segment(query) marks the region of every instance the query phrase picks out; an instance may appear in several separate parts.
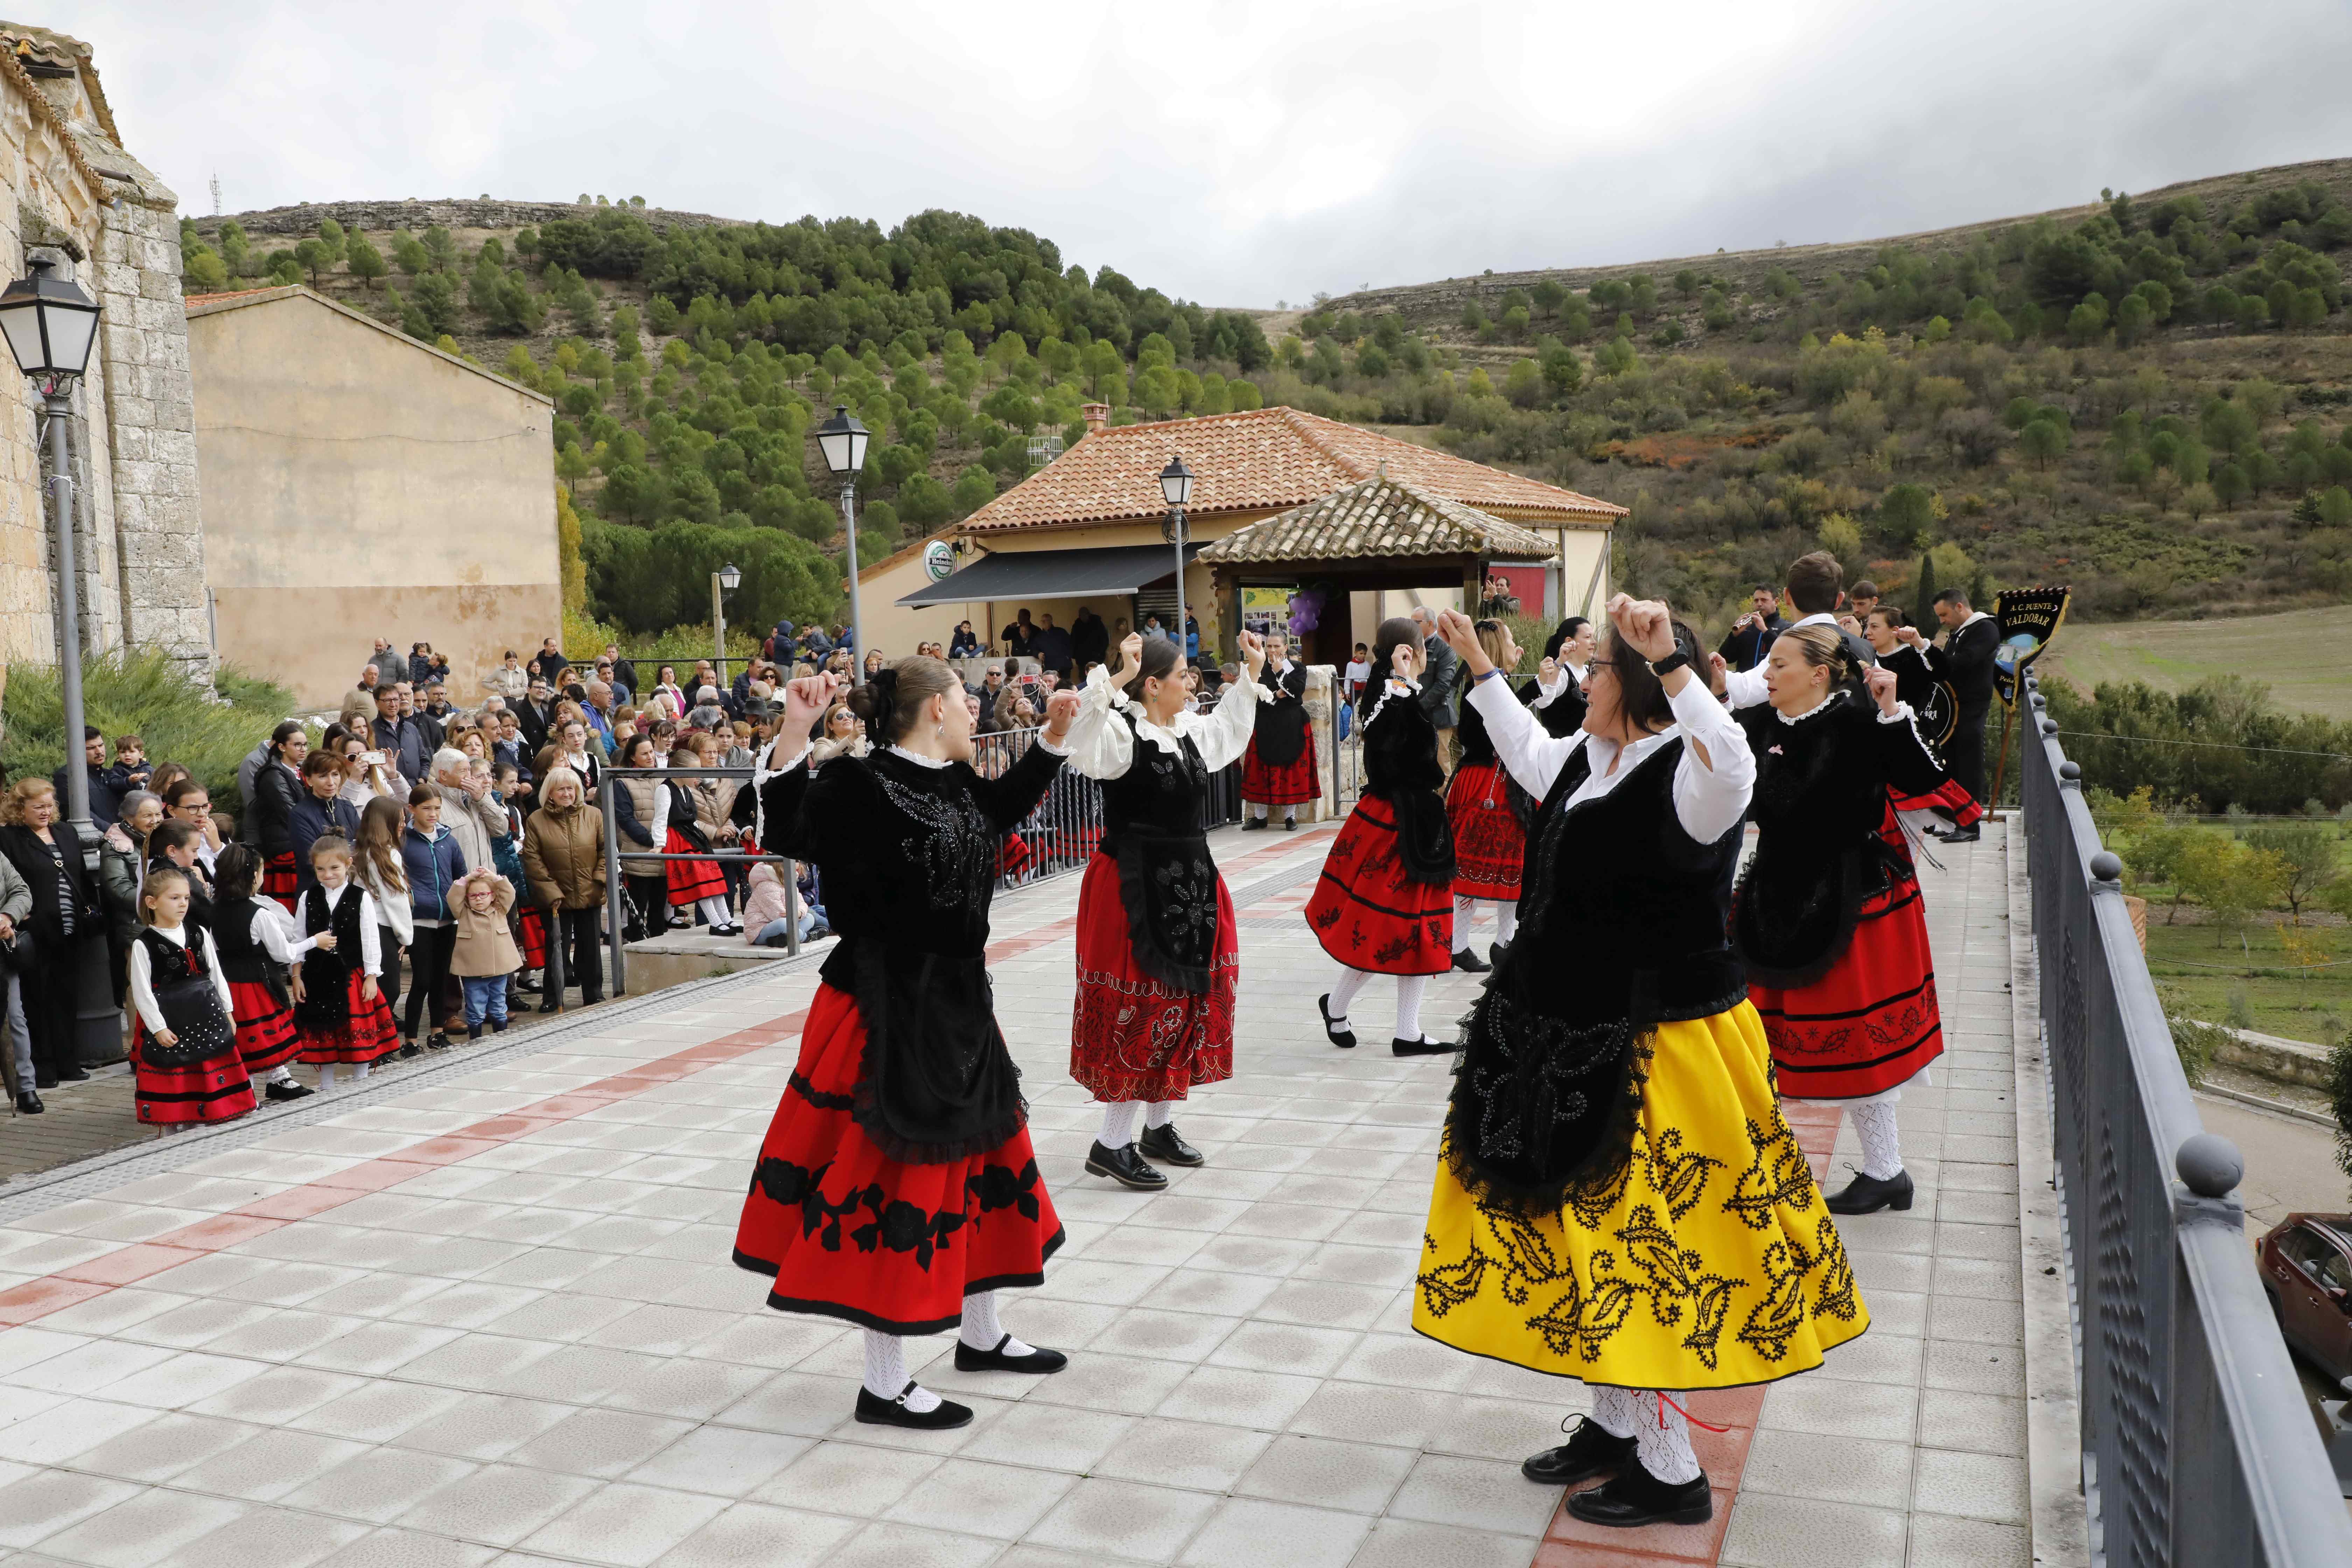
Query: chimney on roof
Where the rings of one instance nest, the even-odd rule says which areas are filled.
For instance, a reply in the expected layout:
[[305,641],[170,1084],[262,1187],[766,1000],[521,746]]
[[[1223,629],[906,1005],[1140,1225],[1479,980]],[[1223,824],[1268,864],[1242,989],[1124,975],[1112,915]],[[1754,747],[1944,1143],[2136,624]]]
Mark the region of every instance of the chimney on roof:
[[1105,430],[1108,427],[1111,416],[1110,405],[1100,401],[1082,404],[1081,413],[1087,432],[1090,434]]

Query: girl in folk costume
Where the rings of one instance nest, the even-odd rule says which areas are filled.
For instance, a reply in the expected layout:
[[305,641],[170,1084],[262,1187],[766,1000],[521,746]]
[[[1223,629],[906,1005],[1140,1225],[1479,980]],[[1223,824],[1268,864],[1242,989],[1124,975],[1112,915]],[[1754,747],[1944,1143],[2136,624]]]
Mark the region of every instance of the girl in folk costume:
[[[1864,636],[1877,656],[1880,667],[1893,671],[1895,677],[1895,699],[1909,708],[1916,722],[1928,714],[1940,680],[1926,660],[1925,643],[1898,607],[1882,604],[1873,608],[1864,623]],[[1937,790],[1919,797],[1890,789],[1890,798],[1898,815],[1912,812],[1931,813],[1944,823],[1965,828],[1976,826],[1983,816],[1983,806],[1955,779],[1948,778]],[[1925,825],[1925,817],[1911,817],[1914,825]]]
[[1306,667],[1290,660],[1286,637],[1274,632],[1264,638],[1265,700],[1255,707],[1255,727],[1244,759],[1240,797],[1252,807],[1244,824],[1244,831],[1265,829],[1269,823],[1269,805],[1282,805],[1286,830],[1296,828],[1297,805],[1320,798],[1319,769],[1310,719],[1304,703],[1307,680]]
[[1507,689],[1463,616],[1441,616],[1504,766],[1540,805],[1528,830],[1528,917],[1471,1014],[1444,1130],[1415,1289],[1413,1328],[1455,1348],[1594,1385],[1594,1409],[1569,1443],[1525,1461],[1528,1478],[1552,1486],[1613,1476],[1568,1500],[1577,1518],[1612,1527],[1708,1520],[1713,1504],[1674,1392],[1759,1384],[1809,1370],[1868,1325],[1847,1258],[1775,1093],[1765,1036],[1726,935],[1728,890],[1757,764],[1736,721],[1691,672],[1696,641],[1662,605],[1618,596],[1608,608],[1614,634],[1591,670],[1586,719],[1577,736],[1552,739]]
[[297,902],[294,917],[299,935],[314,939],[311,950],[298,956],[292,973],[300,1060],[320,1067],[320,1089],[331,1089],[337,1066],[349,1067],[353,1080],[367,1078],[371,1065],[399,1049],[401,1039],[376,975],[382,962],[378,913],[373,898],[352,880],[352,853],[350,843],[338,836],[322,836],[310,847],[314,880]]
[[128,951],[128,988],[135,1022],[131,1047],[138,1120],[177,1131],[192,1125],[230,1121],[253,1111],[257,1104],[231,1019],[232,996],[211,932],[186,921],[191,886],[185,871],[165,864],[148,870],[140,895],[142,924]]
[[794,679],[786,689],[784,723],[754,782],[760,795],[755,839],[773,851],[818,864],[839,942],[824,963],[795,1068],[764,1142],[740,1222],[734,1254],[740,1267],[773,1277],[769,1307],[846,1320],[866,1329],[866,1374],[855,1411],[860,1422],[926,1428],[962,1426],[973,1414],[911,1381],[903,1338],[958,1328],[957,1369],[1039,1373],[1060,1370],[1066,1358],[1014,1341],[997,1321],[996,1290],[1042,1283],[1044,1263],[1065,1238],[1031,1147],[1018,1075],[993,1016],[987,969],[988,917],[1003,833],[1033,807],[1059,769],[1077,694],[1057,694],[1038,742],[994,781],[973,771],[970,712],[955,673],[943,661],[915,656],[885,669],[854,695],[878,748],[868,760],[840,754],[814,774],[806,765],[810,728],[836,688],[831,675]]
[[282,721],[271,733],[264,761],[255,776],[252,809],[258,847],[265,867],[260,890],[290,912],[300,886],[292,820],[303,790],[299,771],[309,754],[308,731],[299,720]]
[[[654,803],[650,834],[667,854],[706,856],[711,851],[713,832],[719,830],[708,805],[715,797],[709,786],[724,783],[727,802],[732,805],[733,783],[681,775],[664,781]],[[667,868],[669,905],[680,911],[699,912],[713,936],[739,935],[741,928],[734,922],[725,876],[716,859],[698,858],[658,862]],[[716,739],[708,733],[698,732],[683,740],[673,764],[679,768],[716,766]]]
[[1864,1163],[1852,1184],[1827,1201],[1832,1214],[1910,1208],[1915,1188],[1900,1157],[1895,1109],[1902,1085],[1921,1075],[1943,1049],[1939,1008],[1918,879],[1889,796],[1932,797],[1949,781],[1942,763],[1917,733],[1909,707],[1897,700],[1897,673],[1874,668],[1857,690],[1834,627],[1813,624],[1782,632],[1759,671],[1766,701],[1740,712],[1759,767],[1752,813],[1759,838],[1736,900],[1732,935],[1785,1092],[1797,1099],[1846,1102],[1863,1145]]
[[359,834],[353,844],[352,880],[369,896],[373,912],[380,921],[377,947],[379,987],[388,1011],[397,1006],[402,981],[401,957],[416,941],[410,885],[402,851],[406,821],[403,801],[387,796],[372,800],[362,811]]
[[[1464,707],[1456,727],[1461,756],[1447,787],[1447,813],[1454,844],[1456,870],[1454,880],[1453,963],[1456,969],[1481,973],[1492,966],[1472,952],[1470,933],[1475,909],[1479,900],[1494,904],[1496,937],[1489,957],[1497,963],[1516,931],[1525,843],[1523,798],[1514,800],[1508,775],[1500,764],[1484,721],[1474,707]],[[1475,637],[1492,664],[1506,671],[1517,668],[1521,654],[1507,626],[1492,619],[1475,622]]]
[[1444,799],[1435,728],[1420,701],[1417,679],[1427,657],[1414,623],[1398,616],[1382,622],[1374,640],[1372,666],[1381,674],[1359,697],[1366,784],[1333,845],[1305,912],[1320,944],[1347,972],[1318,1003],[1330,1041],[1345,1049],[1357,1044],[1348,1020],[1349,1006],[1370,973],[1389,973],[1397,977],[1397,1020],[1391,1052],[1400,1056],[1451,1051],[1452,1046],[1430,1039],[1420,1027],[1419,1006],[1430,975],[1445,972],[1451,964],[1454,849]]
[[[1107,831],[1089,862],[1079,896],[1076,941],[1077,999],[1072,1020],[1071,1076],[1105,1106],[1103,1129],[1087,1154],[1086,1170],[1140,1191],[1162,1190],[1169,1181],[1146,1157],[1189,1167],[1204,1162],[1171,1126],[1171,1106],[1195,1086],[1230,1079],[1238,954],[1234,906],[1206,844],[1209,781],[1253,743],[1257,675],[1269,657],[1255,633],[1240,636],[1252,679],[1233,683],[1211,715],[1186,712],[1175,645],[1131,635],[1123,642],[1118,682],[1099,665],[1090,675],[1070,736],[1071,768],[1100,782]],[[1139,1110],[1146,1122],[1140,1147],[1133,1141]]]
[[299,1052],[300,1043],[286,979],[287,967],[312,946],[312,939],[292,937],[289,918],[276,901],[254,896],[261,863],[254,851],[242,844],[224,846],[215,865],[215,902],[213,928],[222,972],[227,982],[238,1052],[246,1070],[254,1082],[266,1082],[265,1096],[271,1101],[297,1100],[315,1092],[294,1079],[289,1067]]

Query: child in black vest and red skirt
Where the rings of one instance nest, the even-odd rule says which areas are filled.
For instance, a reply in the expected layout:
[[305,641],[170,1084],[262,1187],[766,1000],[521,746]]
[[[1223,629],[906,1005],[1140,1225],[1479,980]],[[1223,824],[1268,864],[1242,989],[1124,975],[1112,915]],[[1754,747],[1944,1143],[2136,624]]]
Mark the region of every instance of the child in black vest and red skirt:
[[262,868],[259,857],[248,847],[232,842],[224,847],[215,864],[214,931],[223,973],[227,979],[238,1051],[247,1074],[270,1101],[291,1100],[315,1092],[293,1079],[289,1066],[301,1047],[286,978],[288,966],[313,945],[309,939],[293,939],[288,915],[275,900],[254,896]]
[[401,1038],[377,981],[380,956],[377,910],[370,894],[352,881],[352,852],[350,842],[338,835],[323,835],[312,844],[310,858],[316,882],[302,892],[294,908],[299,934],[312,938],[313,948],[301,955],[294,970],[297,1027],[300,1037],[300,1060],[320,1067],[320,1089],[332,1088],[337,1066],[349,1066],[352,1080],[365,1079],[373,1063],[397,1051]]
[[230,1020],[231,993],[210,932],[186,922],[191,889],[187,873],[166,864],[149,869],[141,894],[142,923],[128,953],[128,985],[135,1020],[131,1052],[134,1068],[139,1121],[177,1131],[193,1125],[230,1121],[252,1111],[257,1103]]

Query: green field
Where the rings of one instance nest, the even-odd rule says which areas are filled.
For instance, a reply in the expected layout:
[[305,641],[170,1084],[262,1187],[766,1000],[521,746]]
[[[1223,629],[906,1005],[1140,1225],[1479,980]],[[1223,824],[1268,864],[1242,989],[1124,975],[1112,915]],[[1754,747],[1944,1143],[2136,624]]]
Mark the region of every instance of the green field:
[[2319,1044],[2327,1016],[2352,1022],[2352,929],[2340,921],[2322,925],[2307,917],[2305,930],[2339,967],[2317,968],[2300,975],[2291,967],[2273,921],[2284,916],[2266,916],[2221,943],[2210,925],[2165,924],[2161,908],[2149,908],[2147,957],[2151,975],[2166,989],[2177,989],[2190,1016],[2210,1023],[2227,1023],[2232,994],[2242,994],[2253,1030],[2284,1037]]
[[2066,624],[2037,667],[2044,679],[2063,678],[2087,694],[2103,681],[2139,679],[2167,690],[2179,690],[2210,676],[2237,673],[2269,685],[2281,706],[2343,721],[2352,715],[2352,605],[2227,619]]

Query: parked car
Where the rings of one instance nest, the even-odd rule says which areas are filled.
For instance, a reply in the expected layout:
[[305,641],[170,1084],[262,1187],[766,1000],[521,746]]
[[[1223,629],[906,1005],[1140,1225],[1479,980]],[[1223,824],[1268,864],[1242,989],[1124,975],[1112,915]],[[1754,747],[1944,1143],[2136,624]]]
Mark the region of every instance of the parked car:
[[2263,1236],[2257,1247],[2257,1268],[2286,1342],[2338,1381],[2352,1376],[2352,1215],[2294,1214]]

